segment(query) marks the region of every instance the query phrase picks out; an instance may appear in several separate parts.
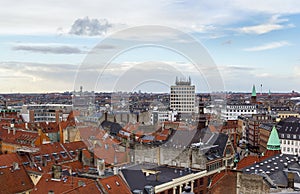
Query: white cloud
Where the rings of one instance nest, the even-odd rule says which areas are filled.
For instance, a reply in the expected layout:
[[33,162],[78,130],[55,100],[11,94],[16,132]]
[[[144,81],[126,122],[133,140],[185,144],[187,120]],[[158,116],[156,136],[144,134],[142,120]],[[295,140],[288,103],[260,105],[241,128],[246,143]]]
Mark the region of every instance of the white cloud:
[[238,31],[243,33],[250,34],[263,34],[268,33],[275,30],[279,30],[287,28],[295,27],[294,24],[288,23],[287,23],[289,20],[285,18],[279,18],[279,15],[273,15],[267,23],[256,25],[251,26],[247,26],[239,28]]
[[274,49],[282,47],[292,45],[289,42],[285,41],[279,41],[277,42],[273,42],[265,44],[258,46],[247,48],[244,49],[244,51],[260,51]]
[[300,13],[300,1],[286,0],[283,4],[282,0],[277,0],[255,1],[249,0],[245,1],[233,0],[207,1],[185,1],[181,2],[169,0],[159,0],[155,3],[145,0],[134,0],[127,2],[121,2],[117,0],[106,1],[102,0],[91,0],[87,3],[82,0],[75,0],[71,2],[65,1],[58,1],[54,2],[49,0],[41,1],[37,0],[19,1],[14,0],[10,1],[0,1],[0,16],[2,19],[0,22],[0,32],[3,34],[51,34],[68,32],[75,19],[87,16],[98,19],[106,17],[110,24],[124,26],[155,25],[164,25],[184,30],[193,30],[199,32],[215,30],[215,26],[221,26],[231,24],[240,21],[246,21],[254,15],[289,14]]

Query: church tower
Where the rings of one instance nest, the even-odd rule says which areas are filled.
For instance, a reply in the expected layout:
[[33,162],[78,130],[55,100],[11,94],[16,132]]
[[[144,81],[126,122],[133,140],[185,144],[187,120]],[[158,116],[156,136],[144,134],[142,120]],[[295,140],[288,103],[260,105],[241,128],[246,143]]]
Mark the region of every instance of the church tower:
[[280,145],[280,141],[277,130],[275,126],[273,126],[272,130],[269,137],[267,144],[267,148],[266,155],[270,156],[274,156],[273,155],[281,153]]
[[200,130],[206,127],[207,127],[207,122],[206,117],[204,113],[204,103],[202,99],[202,97],[200,97],[199,102],[199,114],[198,123],[197,130]]
[[255,85],[253,85],[251,97],[251,101],[250,99],[251,103],[252,104],[256,104],[257,100],[256,102],[257,98],[256,100],[256,92]]

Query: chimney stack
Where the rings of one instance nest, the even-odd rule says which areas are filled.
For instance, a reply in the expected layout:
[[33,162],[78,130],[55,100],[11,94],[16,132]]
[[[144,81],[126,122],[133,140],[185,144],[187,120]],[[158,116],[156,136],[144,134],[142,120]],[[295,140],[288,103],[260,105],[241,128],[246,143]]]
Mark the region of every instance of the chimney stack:
[[53,165],[52,168],[52,178],[55,179],[59,179],[60,180],[61,179],[62,171],[62,167],[59,165]]
[[294,173],[290,172],[288,172],[288,188],[294,188]]
[[105,121],[107,121],[108,114],[106,110],[104,114],[105,116]]
[[35,121],[34,114],[34,110],[29,110],[29,122],[33,123]]

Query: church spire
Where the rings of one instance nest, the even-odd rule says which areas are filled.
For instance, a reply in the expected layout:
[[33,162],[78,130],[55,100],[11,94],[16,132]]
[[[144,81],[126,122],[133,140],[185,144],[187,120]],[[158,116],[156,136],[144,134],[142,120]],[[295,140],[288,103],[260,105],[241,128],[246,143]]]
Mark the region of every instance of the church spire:
[[275,126],[273,126],[273,128],[270,134],[267,144],[267,150],[272,150],[277,151],[275,150],[280,150],[280,141],[277,130]]
[[251,102],[252,104],[256,104],[256,92],[255,85],[253,85],[251,97]]
[[252,97],[256,97],[256,92],[255,85],[253,85],[252,92],[252,96],[251,94]]

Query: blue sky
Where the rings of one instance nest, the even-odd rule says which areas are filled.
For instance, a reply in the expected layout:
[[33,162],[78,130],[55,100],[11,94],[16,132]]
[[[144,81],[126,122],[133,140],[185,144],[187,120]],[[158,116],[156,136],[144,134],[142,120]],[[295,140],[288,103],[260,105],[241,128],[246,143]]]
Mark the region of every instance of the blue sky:
[[[131,91],[139,89],[149,92],[169,92],[166,88],[174,82],[176,76],[186,77],[190,76],[198,91],[251,91],[252,85],[256,85],[259,92],[261,83],[263,92],[272,91],[282,91],[287,92],[300,90],[300,38],[300,1],[286,0],[245,1],[231,0],[209,1],[158,0],[154,2],[143,0],[131,0],[123,3],[115,0],[107,1],[91,0],[87,2],[82,0],[66,1],[46,1],[31,0],[25,1],[0,1],[0,78],[1,84],[0,93],[72,91],[81,85],[88,90],[105,91],[115,91],[122,90]],[[87,70],[84,65],[95,50],[94,46],[101,46],[101,56],[107,56],[112,53],[114,49],[123,48],[129,39],[137,44],[146,40],[148,44],[121,51],[118,55],[106,61],[101,61],[101,65],[94,66]],[[176,48],[182,48],[191,44],[184,35],[177,36],[181,33],[189,36],[203,48],[193,47],[184,53],[177,52]],[[146,32],[140,30],[129,35],[122,33],[131,28],[152,25],[163,26]],[[198,54],[212,58],[213,62],[204,61],[197,67],[193,66],[193,60],[185,56],[195,56]],[[212,80],[217,79],[214,75],[223,80],[217,88]],[[165,44],[173,46],[167,48],[158,46]],[[174,30],[163,31],[163,27],[167,27]],[[218,69],[218,75],[212,73],[213,69]],[[79,81],[80,71],[85,71]],[[109,62],[108,66],[104,69],[105,62]]]

